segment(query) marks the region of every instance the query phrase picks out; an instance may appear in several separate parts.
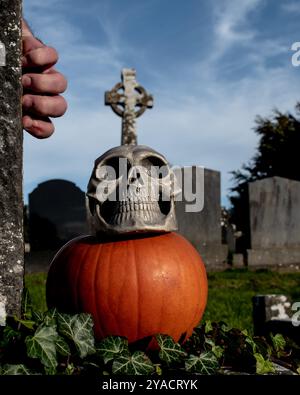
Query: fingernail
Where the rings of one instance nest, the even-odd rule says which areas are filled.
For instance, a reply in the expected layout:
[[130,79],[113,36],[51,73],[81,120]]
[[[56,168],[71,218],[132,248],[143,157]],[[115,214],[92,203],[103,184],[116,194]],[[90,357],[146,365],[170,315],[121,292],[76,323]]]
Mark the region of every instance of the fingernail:
[[31,108],[32,105],[32,101],[30,96],[26,96],[26,94],[22,99],[22,103],[23,107],[28,108],[28,109]]
[[22,83],[23,87],[27,87],[31,86],[31,79],[28,75],[24,75],[22,78]]
[[27,117],[24,119],[23,120],[23,127],[26,128],[31,128],[33,126],[33,122],[31,118]]

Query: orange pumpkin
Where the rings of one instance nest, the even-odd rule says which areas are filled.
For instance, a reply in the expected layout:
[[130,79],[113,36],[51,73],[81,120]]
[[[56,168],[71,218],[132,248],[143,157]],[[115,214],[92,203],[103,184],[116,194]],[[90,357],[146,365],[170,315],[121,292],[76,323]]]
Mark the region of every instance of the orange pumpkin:
[[208,288],[205,268],[202,259],[194,248],[185,238],[174,232],[148,236],[141,236],[129,239],[100,242],[91,237],[75,239],[66,245],[57,255],[51,265],[47,282],[47,302],[49,308],[54,307],[66,312],[86,312],[93,315],[95,326],[95,334],[98,339],[111,335],[125,336],[131,342],[159,333],[171,335],[176,342],[191,335],[194,327],[199,323],[206,305]]

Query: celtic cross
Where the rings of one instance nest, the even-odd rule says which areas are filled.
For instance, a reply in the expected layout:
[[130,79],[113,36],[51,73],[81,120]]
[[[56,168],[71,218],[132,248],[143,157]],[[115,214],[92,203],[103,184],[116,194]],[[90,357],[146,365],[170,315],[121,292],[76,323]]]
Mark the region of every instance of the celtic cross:
[[113,111],[122,118],[122,132],[121,145],[137,145],[136,119],[144,113],[147,108],[153,108],[153,97],[147,93],[145,89],[136,82],[136,73],[134,69],[123,69],[121,74],[122,82],[116,84],[112,90],[105,93],[105,104],[111,106]]

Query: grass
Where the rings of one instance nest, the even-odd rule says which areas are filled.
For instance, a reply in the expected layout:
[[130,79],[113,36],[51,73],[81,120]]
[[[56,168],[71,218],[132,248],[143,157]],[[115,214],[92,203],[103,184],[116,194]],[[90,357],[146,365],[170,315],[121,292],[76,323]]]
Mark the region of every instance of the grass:
[[[209,294],[207,307],[203,320],[224,321],[229,325],[241,329],[247,329],[252,333],[252,297],[257,294],[284,294],[290,297],[294,301],[300,301],[300,273],[281,273],[262,270],[256,272],[238,269],[221,272],[208,274]],[[46,274],[42,273],[26,275],[25,284],[29,290],[33,306],[35,310],[46,311],[46,301],[45,294]]]

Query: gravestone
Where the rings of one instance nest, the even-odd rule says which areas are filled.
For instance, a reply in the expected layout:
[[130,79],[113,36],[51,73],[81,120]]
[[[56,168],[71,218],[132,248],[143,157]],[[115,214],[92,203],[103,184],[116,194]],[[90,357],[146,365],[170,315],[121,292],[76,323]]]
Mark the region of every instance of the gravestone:
[[[197,187],[202,189],[202,206],[199,212],[187,212],[187,207],[192,203],[187,201],[183,192],[182,201],[176,201],[176,213],[178,225],[178,232],[182,234],[185,238],[191,242],[201,255],[203,259],[207,269],[222,269],[226,268],[226,263],[228,252],[228,247],[222,243],[221,216],[221,205],[220,201],[221,195],[221,185],[220,172],[208,169],[202,169],[202,183]],[[182,177],[183,181],[182,188],[184,192],[184,179],[192,177],[192,184],[194,193],[196,193],[196,177],[195,166],[193,166],[193,172],[189,171],[184,178],[184,171],[182,167],[181,174],[176,172],[177,177]]]
[[57,248],[73,238],[87,233],[87,218],[85,200],[85,193],[73,183],[69,181],[56,179],[58,180],[50,180],[39,184],[29,195],[29,234],[30,244],[33,250],[53,249]]
[[271,333],[274,335],[280,333],[298,342],[300,339],[300,327],[294,323],[293,306],[289,298],[285,295],[280,295],[257,295],[252,298],[253,310],[253,316],[254,334],[257,336],[266,336]]
[[268,267],[273,266],[285,268],[300,269],[300,182],[279,177],[273,177],[249,183],[249,200],[250,222],[251,248],[248,252],[248,263],[249,267]]
[[0,40],[1,44],[0,55],[0,167],[0,273],[0,325],[4,325],[7,315],[18,315],[20,311],[23,282],[24,257],[23,248],[23,227],[22,223],[23,215],[22,184],[22,157],[23,141],[21,119],[21,66],[20,62],[21,56],[21,0],[0,0]]

